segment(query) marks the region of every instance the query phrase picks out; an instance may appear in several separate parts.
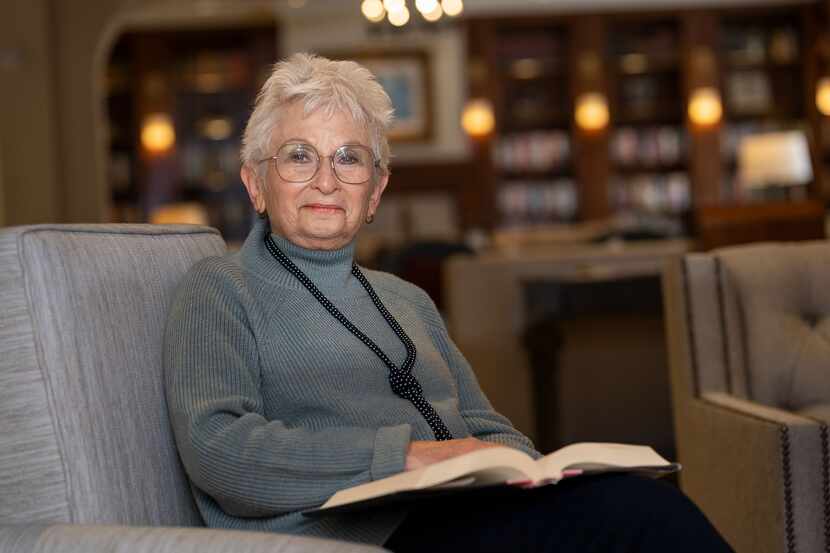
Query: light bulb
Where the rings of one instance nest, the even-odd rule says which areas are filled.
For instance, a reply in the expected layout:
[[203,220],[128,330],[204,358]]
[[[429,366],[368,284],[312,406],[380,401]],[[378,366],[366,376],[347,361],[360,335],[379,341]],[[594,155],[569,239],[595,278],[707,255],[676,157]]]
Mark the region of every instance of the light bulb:
[[441,4],[444,12],[449,16],[456,16],[462,13],[463,9],[463,4],[462,0],[442,0]]
[[440,5],[436,2],[434,9],[428,13],[424,13],[423,16],[428,22],[434,22],[439,20],[443,15],[443,11]]
[[694,90],[690,98],[687,110],[689,118],[694,124],[701,126],[709,126],[714,125],[720,122],[723,112],[719,91],[712,87],[702,87]]
[[406,8],[405,4],[405,0],[383,0],[383,6],[387,12],[394,12],[401,11]]
[[409,10],[404,6],[402,9],[394,11],[388,11],[388,19],[391,24],[395,26],[400,27],[404,25],[409,21],[410,15]]
[[466,105],[463,111],[461,121],[462,127],[468,135],[475,138],[487,136],[492,132],[495,126],[495,118],[491,102],[485,99],[472,99]]
[[418,11],[424,15],[428,14],[434,11],[438,5],[439,7],[438,0],[416,0],[415,5]]
[[367,19],[373,22],[378,22],[382,20],[385,14],[385,10],[381,0],[363,0],[361,7],[361,11]]
[[576,101],[575,120],[578,126],[584,130],[589,131],[597,131],[603,129],[608,125],[610,118],[609,110],[606,98],[603,94],[594,92],[581,95]]

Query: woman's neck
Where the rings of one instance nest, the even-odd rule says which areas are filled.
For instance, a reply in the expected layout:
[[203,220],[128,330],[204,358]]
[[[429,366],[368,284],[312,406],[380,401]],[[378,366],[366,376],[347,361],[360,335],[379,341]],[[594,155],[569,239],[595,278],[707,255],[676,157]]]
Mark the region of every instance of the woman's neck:
[[320,250],[310,249],[294,244],[284,237],[272,232],[271,237],[278,248],[296,264],[299,269],[315,283],[321,290],[342,285],[350,278],[355,248],[353,241],[343,248],[332,250]]

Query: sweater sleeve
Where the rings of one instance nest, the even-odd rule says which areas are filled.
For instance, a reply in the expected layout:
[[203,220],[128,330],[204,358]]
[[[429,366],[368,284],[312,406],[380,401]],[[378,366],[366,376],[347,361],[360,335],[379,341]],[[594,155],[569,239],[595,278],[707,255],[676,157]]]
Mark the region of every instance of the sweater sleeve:
[[455,379],[458,390],[460,414],[465,422],[471,435],[482,440],[497,443],[523,451],[535,458],[541,457],[540,453],[536,451],[530,439],[515,429],[509,419],[495,411],[480,387],[474,372],[469,363],[451,339],[441,316],[431,299],[423,292],[423,300],[427,310],[426,320],[431,330],[433,340]]
[[183,464],[193,485],[210,496],[229,514],[241,517],[275,516],[319,505],[340,489],[388,476],[404,469],[411,428],[406,424],[377,428],[342,427],[313,430],[291,426],[284,421],[265,419],[260,387],[260,364],[257,345],[244,302],[244,289],[240,277],[229,269],[201,264],[194,269],[180,286],[168,317],[164,353],[166,394],[175,437]]

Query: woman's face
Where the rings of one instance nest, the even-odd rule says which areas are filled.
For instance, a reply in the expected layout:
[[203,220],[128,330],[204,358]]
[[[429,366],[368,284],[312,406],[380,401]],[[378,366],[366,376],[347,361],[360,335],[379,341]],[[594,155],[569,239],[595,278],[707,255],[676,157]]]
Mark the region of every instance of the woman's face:
[[337,112],[330,118],[320,109],[304,117],[302,102],[296,102],[285,110],[272,135],[273,154],[285,143],[297,143],[311,145],[320,156],[319,170],[309,182],[287,182],[278,174],[273,161],[269,161],[264,177],[260,179],[254,170],[246,166],[242,167],[242,178],[255,209],[259,212],[267,210],[273,232],[302,247],[310,249],[331,250],[341,248],[351,242],[369,214],[374,215],[388,180],[388,175],[380,175],[378,169],[374,170],[372,178],[363,184],[349,184],[341,182],[333,173],[329,157],[343,144],[370,146],[369,135],[363,126],[355,123],[349,115]]

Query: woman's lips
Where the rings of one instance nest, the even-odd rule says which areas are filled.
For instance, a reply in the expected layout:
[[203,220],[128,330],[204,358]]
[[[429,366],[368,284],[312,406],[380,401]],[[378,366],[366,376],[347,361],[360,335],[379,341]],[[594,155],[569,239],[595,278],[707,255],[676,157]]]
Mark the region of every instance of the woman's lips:
[[339,211],[343,211],[343,209],[337,205],[325,204],[308,204],[303,207],[310,209],[315,212],[320,213],[335,213]]

